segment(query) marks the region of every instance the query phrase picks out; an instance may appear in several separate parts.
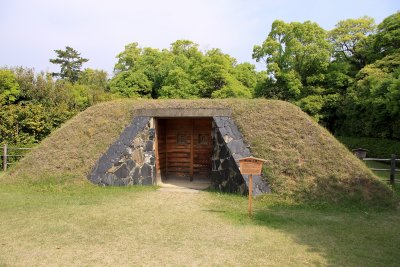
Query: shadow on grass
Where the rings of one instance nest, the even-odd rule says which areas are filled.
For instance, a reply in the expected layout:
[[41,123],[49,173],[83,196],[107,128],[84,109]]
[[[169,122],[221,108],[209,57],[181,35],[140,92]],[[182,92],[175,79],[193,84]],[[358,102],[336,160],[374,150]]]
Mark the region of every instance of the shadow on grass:
[[316,252],[324,257],[329,265],[350,266],[397,266],[400,261],[400,212],[396,210],[382,210],[346,204],[340,205],[326,203],[312,204],[302,204],[281,200],[275,196],[271,195],[255,199],[253,217],[249,218],[247,211],[247,198],[234,195],[211,193],[215,201],[212,208],[224,217],[238,224],[264,226],[290,235],[291,239],[302,245],[306,245],[311,252]]

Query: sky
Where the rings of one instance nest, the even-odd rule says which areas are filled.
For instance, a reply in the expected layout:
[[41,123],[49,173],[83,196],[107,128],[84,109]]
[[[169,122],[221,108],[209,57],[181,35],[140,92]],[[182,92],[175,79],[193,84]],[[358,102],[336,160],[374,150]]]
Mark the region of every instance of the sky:
[[[338,21],[350,18],[358,18],[366,15],[374,18],[377,24],[400,9],[399,0],[265,0],[141,0],[0,0],[0,67],[24,66],[40,71],[57,71],[59,67],[50,63],[48,59],[57,57],[54,50],[71,46],[89,60],[83,67],[102,69],[111,74],[116,61],[116,55],[124,50],[124,46],[137,41],[141,47],[168,48],[175,40],[186,39],[196,42],[202,51],[214,48],[218,48],[236,58],[240,62],[256,63],[251,57],[253,46],[262,44],[269,32],[273,21],[279,19],[286,22],[311,20],[327,30],[332,29]],[[263,68],[259,62],[258,69]]]

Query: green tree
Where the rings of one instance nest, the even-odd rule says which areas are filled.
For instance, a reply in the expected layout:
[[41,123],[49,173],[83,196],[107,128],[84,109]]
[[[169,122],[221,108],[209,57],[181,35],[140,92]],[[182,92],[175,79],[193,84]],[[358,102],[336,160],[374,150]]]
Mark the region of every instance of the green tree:
[[10,104],[14,103],[17,99],[20,93],[20,88],[15,76],[13,72],[9,70],[4,69],[0,69],[0,105]]
[[400,53],[400,10],[394,14],[384,19],[378,26],[378,31],[375,37],[375,46],[381,55],[384,56],[396,53]]
[[398,54],[390,55],[376,61],[372,64],[367,65],[357,74],[355,84],[349,88],[342,111],[344,117],[341,122],[341,126],[340,131],[345,134],[352,135],[393,138],[400,138],[400,79],[400,53]]
[[361,69],[366,63],[366,59],[362,49],[366,44],[368,36],[375,33],[376,27],[374,19],[367,16],[356,19],[350,19],[339,21],[336,25],[334,29],[329,32],[329,38],[333,45],[334,49],[334,55],[337,60],[345,60],[351,63],[356,65],[357,69]]
[[159,92],[160,98],[180,98],[184,99],[193,98],[197,98],[198,96],[197,88],[194,85],[190,80],[190,77],[182,68],[178,67],[171,71],[170,71],[162,87]]
[[120,72],[125,71],[132,70],[130,69],[136,68],[137,61],[138,61],[142,54],[142,50],[139,46],[138,43],[134,42],[127,45],[125,47],[124,51],[118,54],[116,57],[118,60],[114,67],[114,73],[117,74]]
[[108,76],[107,71],[88,68],[81,72],[78,80],[77,83],[82,85],[86,85],[96,89],[105,91],[107,90],[108,82]]
[[54,59],[50,59],[50,62],[54,64],[60,65],[60,73],[53,73],[53,76],[60,77],[61,79],[65,79],[71,82],[71,83],[75,83],[79,78],[79,77],[83,63],[87,62],[88,59],[81,57],[79,52],[68,46],[66,46],[65,50],[54,50],[58,57]]
[[[327,32],[317,24],[309,21],[302,23],[297,22],[287,23],[283,21],[277,20],[273,22],[271,31],[266,39],[261,46],[255,45],[253,51],[253,57],[257,62],[263,60],[266,64],[268,74],[271,78],[270,82],[265,84],[273,87],[274,91],[279,90],[279,94],[283,100],[295,100],[305,96],[303,92],[304,87],[309,86],[317,86],[323,82],[325,73],[329,65],[331,56],[331,45],[327,39]],[[268,87],[264,89],[268,92]]]
[[151,81],[149,81],[146,75],[141,71],[123,71],[118,74],[115,78],[111,80],[110,85],[110,92],[118,95],[124,97],[132,98],[143,97],[147,97],[145,98],[151,97],[152,85]]
[[225,85],[219,90],[214,91],[211,96],[213,97],[211,98],[251,98],[253,94],[251,90],[245,86],[239,81],[233,77],[231,76],[230,76],[226,78],[226,85]]
[[[249,63],[237,64],[235,59],[228,55],[223,53],[220,49],[212,49],[204,53],[200,51],[197,44],[189,40],[178,40],[171,44],[169,49],[160,50],[147,47],[143,48],[139,47],[138,43],[132,43],[125,46],[125,50],[117,55],[118,61],[115,66],[114,73],[115,74],[110,83],[111,91],[116,92],[123,96],[127,96],[131,94],[121,94],[121,92],[133,91],[131,89],[127,90],[127,88],[136,88],[132,84],[132,73],[141,72],[151,84],[151,97],[156,98],[191,98],[202,97],[211,98],[213,93],[225,87],[224,92],[226,91],[230,96],[241,95],[245,92],[246,96],[251,95],[258,78],[255,67]],[[135,85],[139,81],[135,79]],[[138,94],[138,96],[143,96],[143,94]]]

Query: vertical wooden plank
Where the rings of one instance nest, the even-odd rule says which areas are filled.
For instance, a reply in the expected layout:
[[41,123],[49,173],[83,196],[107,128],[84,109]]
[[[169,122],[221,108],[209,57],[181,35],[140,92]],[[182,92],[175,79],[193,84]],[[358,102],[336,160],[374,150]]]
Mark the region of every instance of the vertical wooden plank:
[[6,171],[7,169],[7,144],[4,144],[3,149],[3,171]]
[[249,174],[249,202],[248,213],[251,218],[252,216],[252,174]]
[[155,185],[157,185],[159,177],[160,178],[161,178],[160,163],[159,151],[158,142],[159,129],[158,124],[158,119],[154,118],[153,117],[154,123],[154,130],[155,128],[154,136],[154,140],[155,144],[154,148],[155,150],[156,164],[155,169],[156,167],[156,174]]
[[190,181],[193,181],[193,177],[194,171],[193,172],[194,164],[194,119],[192,119],[191,126],[191,136],[190,153]]
[[167,126],[168,122],[164,120],[163,125],[165,133],[164,136],[165,134],[165,140],[164,138],[165,144],[165,167],[166,165],[165,170],[165,180],[169,179],[168,178],[168,155],[169,155],[167,151],[168,151],[169,146],[167,142],[168,130]]
[[390,183],[391,185],[395,185],[395,180],[396,164],[396,155],[392,154],[391,156],[391,160],[390,177]]

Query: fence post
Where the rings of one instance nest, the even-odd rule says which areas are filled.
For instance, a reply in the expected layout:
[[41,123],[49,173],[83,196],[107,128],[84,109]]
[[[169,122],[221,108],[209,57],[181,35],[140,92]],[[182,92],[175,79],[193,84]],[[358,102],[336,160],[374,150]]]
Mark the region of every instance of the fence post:
[[395,180],[396,164],[396,156],[397,155],[393,154],[391,156],[391,160],[390,177],[390,183],[391,185],[395,185]]
[[3,149],[3,171],[6,171],[7,169],[7,144],[4,144]]

